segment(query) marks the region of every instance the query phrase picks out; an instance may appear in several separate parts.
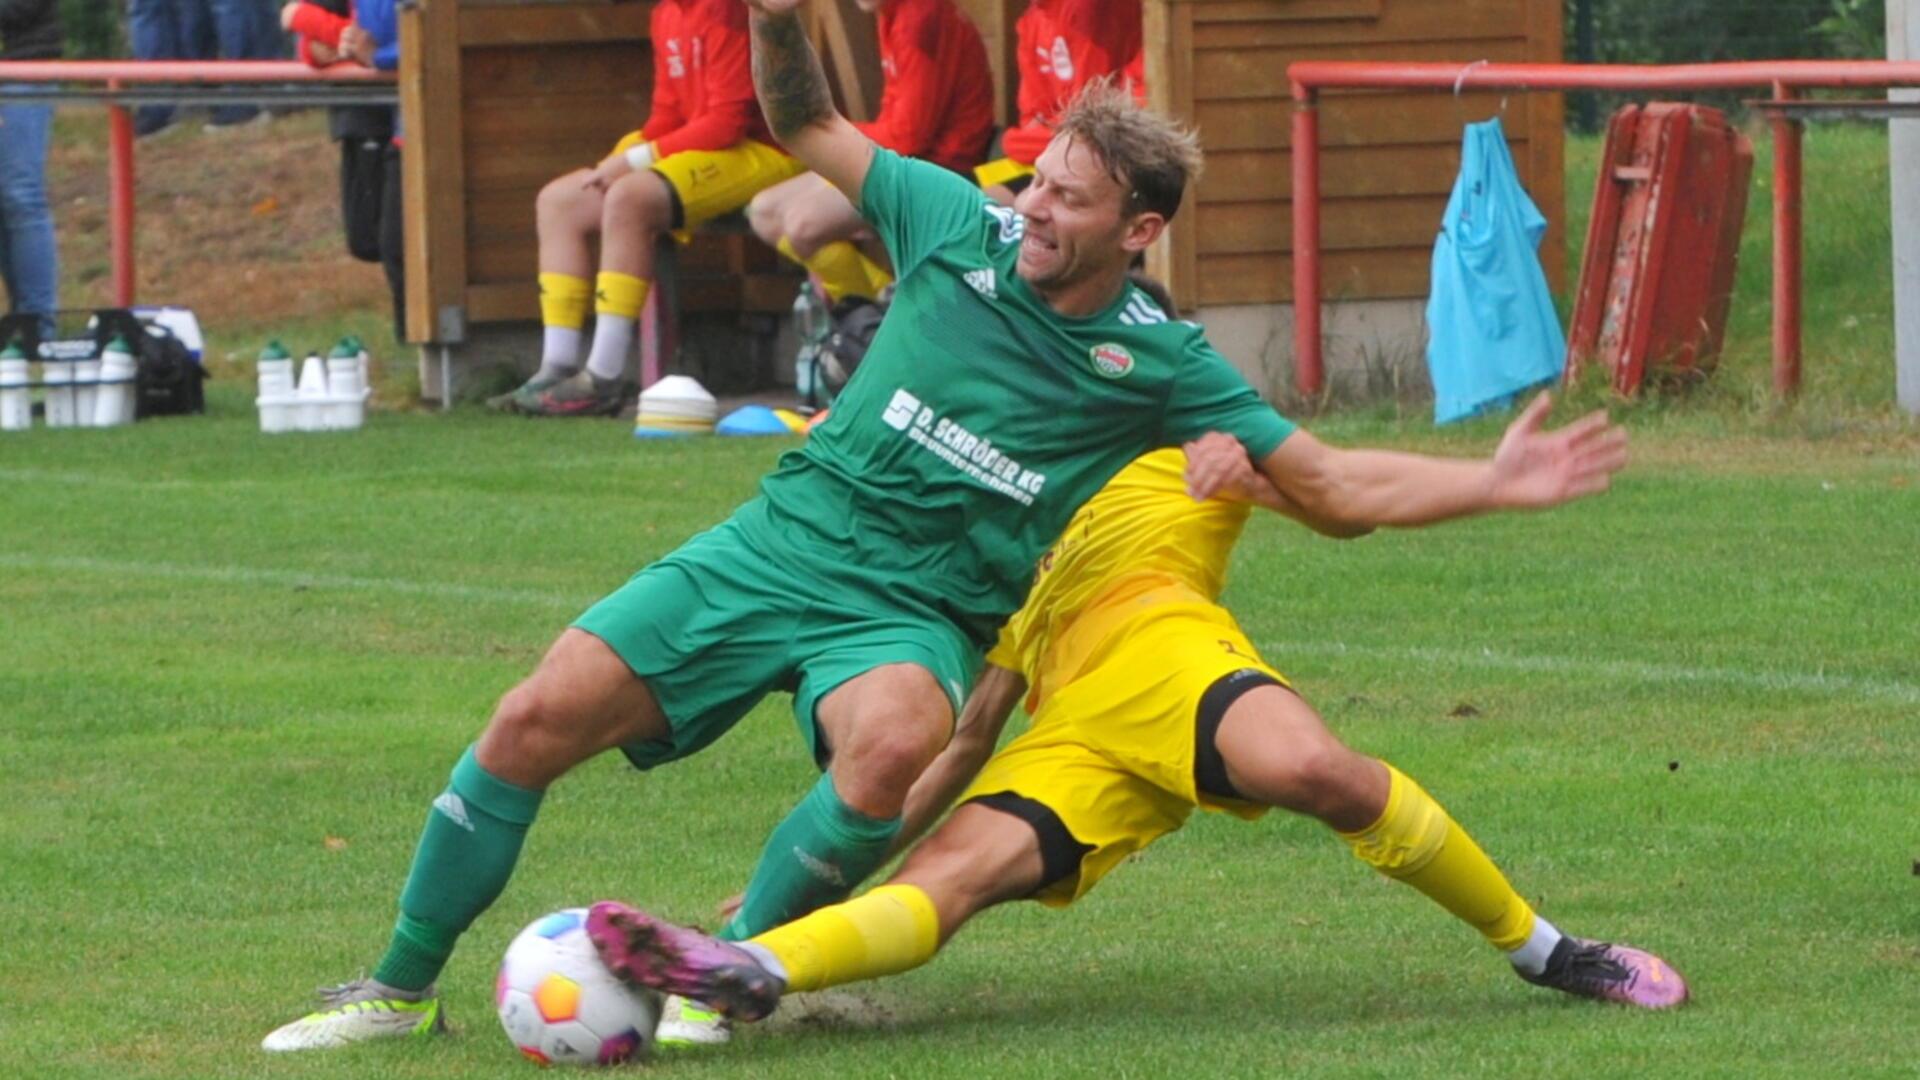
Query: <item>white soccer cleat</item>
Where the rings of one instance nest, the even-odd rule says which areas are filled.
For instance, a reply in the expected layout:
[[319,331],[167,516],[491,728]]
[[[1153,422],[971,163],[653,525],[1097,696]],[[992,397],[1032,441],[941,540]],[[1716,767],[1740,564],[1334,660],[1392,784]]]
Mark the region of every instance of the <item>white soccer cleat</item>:
[[696,1048],[726,1044],[732,1037],[732,1024],[728,1019],[678,995],[667,995],[655,1037],[656,1045],[667,1048]]
[[262,1042],[263,1051],[280,1052],[333,1048],[378,1039],[428,1036],[446,1030],[441,1005],[432,987],[416,992],[399,991],[367,978],[319,990],[322,1008],[274,1030]]

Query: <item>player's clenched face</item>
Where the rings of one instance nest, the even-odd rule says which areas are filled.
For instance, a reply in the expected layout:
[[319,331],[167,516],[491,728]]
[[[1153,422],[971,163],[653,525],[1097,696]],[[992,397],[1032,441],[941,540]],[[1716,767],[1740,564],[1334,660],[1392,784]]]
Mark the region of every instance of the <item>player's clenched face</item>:
[[1017,262],[1018,275],[1045,295],[1103,275],[1122,275],[1135,252],[1145,247],[1158,233],[1161,220],[1157,214],[1127,214],[1126,192],[1091,147],[1075,139],[1055,138],[1036,161],[1034,181],[1015,198],[1014,208],[1027,219]]

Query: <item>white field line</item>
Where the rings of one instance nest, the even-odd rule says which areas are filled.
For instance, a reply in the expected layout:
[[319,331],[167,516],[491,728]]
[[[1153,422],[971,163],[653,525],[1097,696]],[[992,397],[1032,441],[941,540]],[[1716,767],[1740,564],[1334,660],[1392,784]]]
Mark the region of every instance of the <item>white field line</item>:
[[1287,655],[1345,656],[1446,668],[1601,677],[1611,681],[1668,686],[1712,687],[1719,686],[1751,690],[1795,692],[1867,698],[1920,706],[1920,684],[1811,671],[1772,671],[1741,668],[1670,665],[1628,660],[1604,660],[1510,654],[1487,649],[1357,645],[1324,641],[1266,641],[1259,644],[1269,661],[1283,667]]
[[294,571],[224,566],[197,566],[173,563],[115,560],[73,556],[46,556],[0,553],[0,568],[48,572],[78,572],[152,581],[173,580],[220,585],[260,586],[285,589],[297,588],[355,590],[467,600],[541,605],[578,611],[593,601],[593,597],[574,597],[546,591]]
[[[1302,655],[1362,658],[1433,667],[1595,677],[1612,681],[1679,687],[1720,687],[1858,697],[1920,706],[1920,683],[1806,671],[1771,671],[1729,667],[1704,667],[1505,653],[1489,649],[1361,645],[1332,641],[1269,641],[1259,643],[1264,654],[1284,669],[1286,657]],[[0,553],[0,568],[44,572],[77,572],[146,580],[175,580],[221,585],[354,590],[476,601],[528,604],[578,612],[595,599],[535,590],[269,569]]]

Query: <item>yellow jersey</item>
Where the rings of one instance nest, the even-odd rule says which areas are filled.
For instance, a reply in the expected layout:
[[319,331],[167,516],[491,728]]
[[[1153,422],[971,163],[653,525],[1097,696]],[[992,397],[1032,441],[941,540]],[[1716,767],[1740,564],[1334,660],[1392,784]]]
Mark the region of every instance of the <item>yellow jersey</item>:
[[1082,506],[1041,561],[1024,605],[1005,625],[987,661],[1022,673],[1030,686],[1029,711],[1054,690],[1072,680],[1107,637],[1146,610],[1168,604],[1215,604],[1224,586],[1229,557],[1252,509],[1248,503],[1215,499],[1197,503],[1185,492],[1185,452],[1173,447],[1151,452],[1130,463]]

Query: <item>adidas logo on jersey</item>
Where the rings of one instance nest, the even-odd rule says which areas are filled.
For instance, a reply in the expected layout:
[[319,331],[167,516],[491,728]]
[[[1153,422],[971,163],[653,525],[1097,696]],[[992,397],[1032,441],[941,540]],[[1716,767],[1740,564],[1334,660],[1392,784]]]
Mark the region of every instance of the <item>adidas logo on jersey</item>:
[[992,267],[968,271],[963,275],[965,282],[986,299],[996,299],[995,280],[995,273]]

